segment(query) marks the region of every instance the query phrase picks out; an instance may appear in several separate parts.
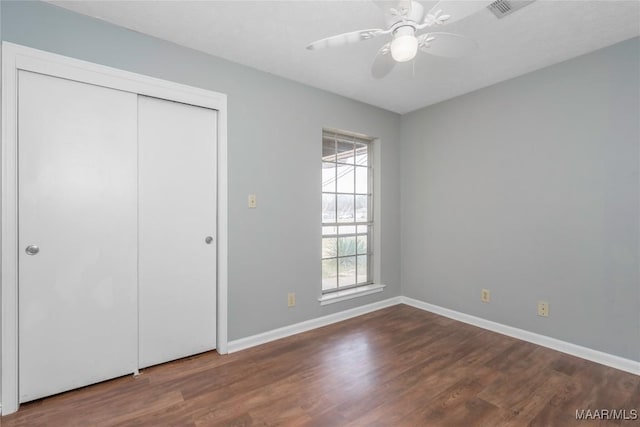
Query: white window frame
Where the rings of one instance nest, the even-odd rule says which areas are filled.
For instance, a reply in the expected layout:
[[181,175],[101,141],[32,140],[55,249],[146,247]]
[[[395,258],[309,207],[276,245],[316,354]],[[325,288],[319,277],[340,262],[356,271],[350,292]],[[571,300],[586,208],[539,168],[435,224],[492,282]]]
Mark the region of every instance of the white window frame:
[[[323,291],[321,284],[320,289],[321,295],[318,299],[321,305],[327,305],[383,291],[386,285],[380,283],[380,214],[381,210],[379,201],[380,195],[380,142],[377,138],[357,133],[331,128],[324,128],[322,133],[323,137],[327,134],[345,138],[345,140],[366,142],[369,146],[369,157],[368,161],[370,169],[369,180],[370,195],[369,218],[371,225],[368,244],[370,248],[369,253],[369,281],[365,284],[355,285],[334,290]],[[321,227],[327,225],[323,223]],[[322,230],[320,234],[322,240]]]

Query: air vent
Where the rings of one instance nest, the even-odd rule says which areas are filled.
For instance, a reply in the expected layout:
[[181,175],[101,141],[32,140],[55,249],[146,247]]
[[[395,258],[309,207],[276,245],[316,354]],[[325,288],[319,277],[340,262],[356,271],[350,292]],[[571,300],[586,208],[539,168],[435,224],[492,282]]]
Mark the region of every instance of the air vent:
[[536,0],[497,0],[489,5],[487,8],[498,18],[500,19],[530,4]]

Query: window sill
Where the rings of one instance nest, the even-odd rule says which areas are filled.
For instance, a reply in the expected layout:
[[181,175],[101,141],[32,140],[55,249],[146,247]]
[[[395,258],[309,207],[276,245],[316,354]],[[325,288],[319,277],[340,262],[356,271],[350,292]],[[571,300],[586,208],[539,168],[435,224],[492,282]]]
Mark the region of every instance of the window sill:
[[322,295],[318,300],[321,305],[326,305],[335,303],[383,291],[386,285],[382,284],[371,284],[341,291],[333,292],[326,294]]

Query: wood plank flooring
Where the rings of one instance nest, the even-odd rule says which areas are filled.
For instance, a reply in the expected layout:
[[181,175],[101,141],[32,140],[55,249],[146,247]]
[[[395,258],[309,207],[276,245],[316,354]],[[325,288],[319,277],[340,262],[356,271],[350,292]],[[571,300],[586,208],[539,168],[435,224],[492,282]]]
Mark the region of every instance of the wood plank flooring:
[[305,426],[556,426],[639,425],[638,420],[576,420],[576,409],[626,409],[629,418],[633,409],[640,411],[640,377],[448,319],[404,305],[398,305],[339,323],[226,356],[212,352],[146,369],[137,377],[125,377],[22,405],[18,413],[0,418],[0,426],[240,426],[263,425]]

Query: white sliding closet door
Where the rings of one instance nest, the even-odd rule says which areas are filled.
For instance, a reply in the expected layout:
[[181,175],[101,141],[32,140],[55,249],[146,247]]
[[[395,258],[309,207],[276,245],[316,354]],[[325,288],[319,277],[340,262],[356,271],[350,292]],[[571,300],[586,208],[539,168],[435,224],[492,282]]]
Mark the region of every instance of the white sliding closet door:
[[216,344],[216,168],[217,113],[213,110],[155,98],[138,96],[139,137],[139,362],[141,368],[213,349]]
[[18,77],[19,227],[19,400],[23,402],[134,372],[137,368],[137,234],[136,95],[125,92],[20,70]]

